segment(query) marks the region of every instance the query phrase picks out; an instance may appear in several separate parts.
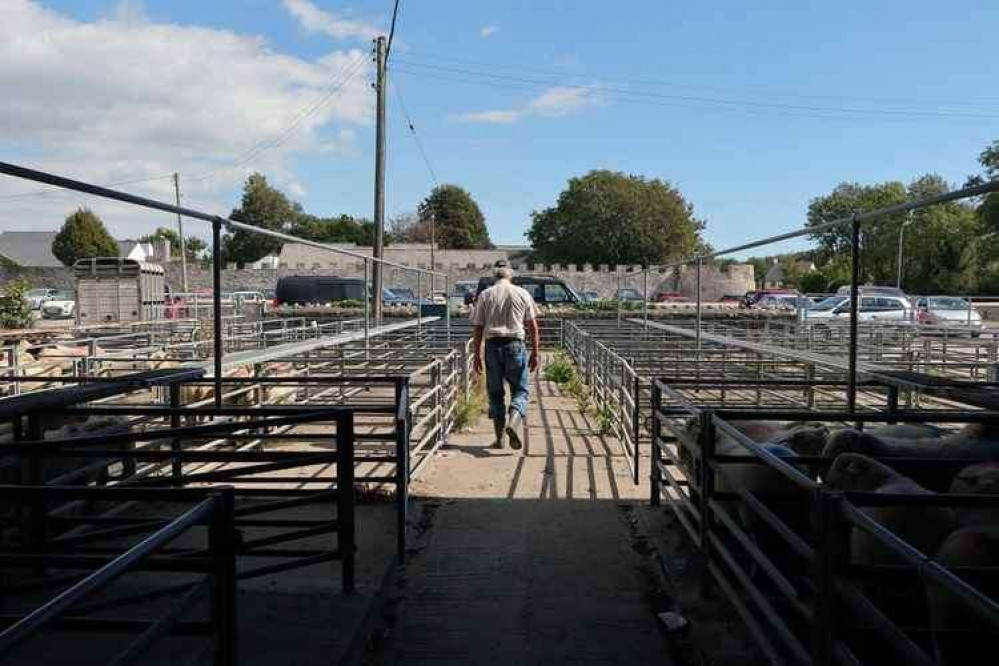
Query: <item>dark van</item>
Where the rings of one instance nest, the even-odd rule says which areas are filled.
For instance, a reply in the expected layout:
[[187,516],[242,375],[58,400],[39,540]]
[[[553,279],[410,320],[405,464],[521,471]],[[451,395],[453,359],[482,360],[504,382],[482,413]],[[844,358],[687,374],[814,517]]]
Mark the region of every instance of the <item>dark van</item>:
[[320,276],[291,276],[279,278],[275,294],[275,305],[300,305],[319,304],[343,301],[364,301],[367,296],[364,279]]
[[[581,302],[580,298],[569,285],[559,278],[548,276],[515,275],[512,280],[513,284],[521,287],[530,293],[535,302],[540,305],[549,305],[566,304],[575,305]],[[495,283],[495,277],[481,277],[478,282],[478,286],[475,292],[475,298],[483,291]]]

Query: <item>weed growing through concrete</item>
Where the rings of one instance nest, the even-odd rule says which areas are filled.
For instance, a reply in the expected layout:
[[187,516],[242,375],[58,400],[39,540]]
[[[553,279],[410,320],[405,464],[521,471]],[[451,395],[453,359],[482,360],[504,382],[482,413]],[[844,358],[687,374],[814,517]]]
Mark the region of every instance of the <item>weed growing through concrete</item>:
[[460,397],[455,407],[453,419],[453,431],[461,432],[475,425],[485,410],[486,404],[486,397],[483,376],[478,374],[473,382],[469,393]]
[[577,374],[575,366],[571,358],[562,350],[555,351],[551,358],[545,365],[543,371],[543,379],[560,384],[566,384]]

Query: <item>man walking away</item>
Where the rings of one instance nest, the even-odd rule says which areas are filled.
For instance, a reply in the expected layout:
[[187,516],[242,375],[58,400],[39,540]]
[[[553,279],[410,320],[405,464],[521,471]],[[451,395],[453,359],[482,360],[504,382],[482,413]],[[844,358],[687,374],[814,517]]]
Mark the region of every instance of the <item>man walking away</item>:
[[[474,328],[474,368],[476,373],[482,373],[481,347],[485,339],[485,362],[490,418],[494,421],[495,448],[503,448],[504,432],[509,438],[511,449],[522,448],[522,429],[528,406],[530,373],[537,369],[539,362],[539,333],[535,316],[535,304],[530,294],[524,289],[512,284],[513,272],[505,260],[499,260],[494,267],[496,284],[480,293],[471,313],[471,322]],[[504,381],[510,385],[511,405],[506,410]],[[531,353],[529,360],[525,347],[525,338],[530,335]]]

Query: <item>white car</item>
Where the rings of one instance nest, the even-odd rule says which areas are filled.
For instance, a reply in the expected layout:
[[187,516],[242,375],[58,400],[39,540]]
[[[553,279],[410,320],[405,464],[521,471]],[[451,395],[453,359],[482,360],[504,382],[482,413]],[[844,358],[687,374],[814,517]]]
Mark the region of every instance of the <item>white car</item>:
[[75,295],[72,291],[60,290],[54,293],[49,300],[45,301],[41,307],[41,312],[42,318],[48,319],[67,318],[74,318],[76,311],[76,306]]
[[57,293],[57,289],[45,288],[30,289],[25,295],[25,298],[28,302],[32,310],[40,310],[42,304],[49,300]]
[[[905,297],[878,294],[866,295],[862,294],[858,311],[858,320],[862,322],[882,321],[889,322],[910,322],[913,318],[913,308],[911,302]],[[805,319],[811,321],[826,321],[849,320],[851,315],[849,297],[835,296],[826,299],[805,312]]]
[[920,297],[916,303],[916,319],[918,323],[925,326],[959,330],[968,330],[973,336],[977,336],[983,327],[983,319],[981,313],[972,306],[970,302],[962,298],[946,296]]

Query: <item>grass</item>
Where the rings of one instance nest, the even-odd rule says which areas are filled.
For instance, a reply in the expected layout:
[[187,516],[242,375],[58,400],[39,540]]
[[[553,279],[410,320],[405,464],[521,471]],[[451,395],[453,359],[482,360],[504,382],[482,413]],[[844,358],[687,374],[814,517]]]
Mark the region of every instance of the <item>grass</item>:
[[543,369],[543,379],[560,384],[568,383],[577,373],[575,365],[570,357],[563,351],[559,350],[554,353],[552,357],[545,365]]
[[474,426],[485,412],[486,404],[486,397],[483,378],[480,374],[475,379],[467,396],[463,395],[459,398],[454,410],[452,427],[455,432],[461,432]]

